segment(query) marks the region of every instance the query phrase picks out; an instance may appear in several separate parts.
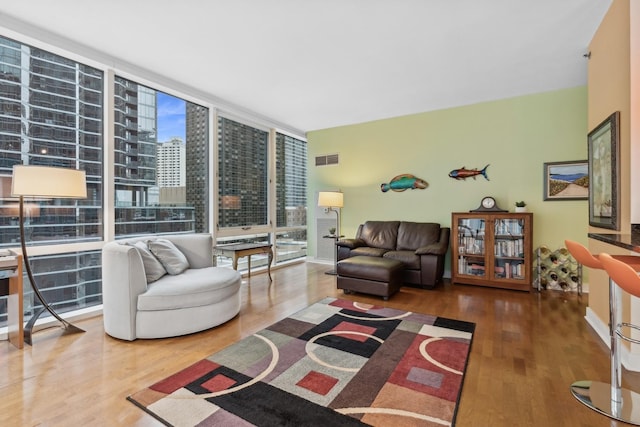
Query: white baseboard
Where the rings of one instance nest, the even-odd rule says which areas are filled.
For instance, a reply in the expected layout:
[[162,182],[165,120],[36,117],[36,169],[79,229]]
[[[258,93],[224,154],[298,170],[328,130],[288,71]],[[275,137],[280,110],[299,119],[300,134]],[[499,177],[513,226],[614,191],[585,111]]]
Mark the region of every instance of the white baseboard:
[[586,307],[586,312],[585,319],[590,326],[591,326],[608,348],[610,347],[610,337],[608,324],[603,323],[600,319],[590,307]]
[[[589,307],[587,307],[586,312],[585,319],[598,335],[605,345],[610,349],[611,347],[611,343],[608,324],[601,321]],[[621,363],[628,371],[640,372],[640,354],[632,353],[627,346],[621,344]]]
[[333,265],[335,261],[331,260],[323,259],[314,257],[310,257],[308,255],[306,261],[312,263],[314,263],[326,265]]

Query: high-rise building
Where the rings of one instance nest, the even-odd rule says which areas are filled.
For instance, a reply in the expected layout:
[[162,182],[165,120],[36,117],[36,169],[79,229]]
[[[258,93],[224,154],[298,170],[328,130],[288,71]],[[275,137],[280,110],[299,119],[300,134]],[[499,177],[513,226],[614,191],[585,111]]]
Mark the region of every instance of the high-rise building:
[[[81,169],[86,172],[88,198],[82,201],[42,200],[31,202],[39,204],[38,215],[28,218],[25,229],[29,244],[58,244],[102,239],[103,157],[103,73],[99,70],[39,49],[0,36],[0,174],[7,183],[15,164],[53,166]],[[100,250],[30,257],[42,294],[60,313],[101,303],[100,262]],[[20,241],[17,215],[0,215],[0,247],[15,247]],[[27,315],[37,310],[39,306],[25,280],[25,311]],[[0,297],[0,327],[6,320],[6,297]],[[15,200],[6,200],[7,194],[0,194],[0,205],[15,205]]]
[[157,137],[158,116],[157,91],[116,75],[115,81],[114,170],[115,192],[115,234],[117,238],[153,233],[180,233],[196,231],[194,223],[194,209],[186,204],[184,193],[186,164],[185,159],[185,147],[181,140],[158,144]]
[[[156,187],[156,154],[157,142],[156,138],[157,118],[156,97],[154,91],[129,80],[115,76],[114,115],[114,176],[116,199],[115,204],[116,208],[137,207],[146,206],[155,202],[151,188]],[[118,219],[124,215],[116,215]]]
[[[268,161],[269,157],[268,148],[269,135],[268,131],[260,129],[223,117],[218,117],[218,154],[219,194],[220,198],[219,211],[219,224],[220,228],[233,227],[244,227],[268,224]],[[226,198],[233,198],[234,203],[225,203]]]
[[[0,158],[0,175],[10,176],[14,164],[56,166],[85,170],[87,178],[88,202],[79,203],[78,212],[65,206],[48,202],[47,209],[42,209],[39,217],[32,220],[31,240],[47,243],[59,243],[66,240],[99,240],[102,235],[101,219],[102,211],[102,158],[103,76],[101,71],[39,49],[24,45],[0,36]],[[10,227],[0,233],[0,244],[19,242],[16,229]],[[0,217],[0,225],[10,225],[12,217]],[[36,227],[45,223],[47,227]]]
[[205,232],[210,231],[208,225],[208,202],[210,198],[209,179],[209,109],[199,105],[187,102],[186,107],[186,161],[189,166],[186,170],[186,201],[188,206],[192,206],[195,210],[195,226],[196,232]]
[[306,196],[306,174],[307,145],[304,141],[276,132],[276,178],[277,208],[277,227],[305,226],[307,221]]
[[157,156],[157,184],[159,188],[172,187],[184,187],[186,183],[186,150],[184,142],[181,138],[175,137],[169,141],[160,143],[158,147]]

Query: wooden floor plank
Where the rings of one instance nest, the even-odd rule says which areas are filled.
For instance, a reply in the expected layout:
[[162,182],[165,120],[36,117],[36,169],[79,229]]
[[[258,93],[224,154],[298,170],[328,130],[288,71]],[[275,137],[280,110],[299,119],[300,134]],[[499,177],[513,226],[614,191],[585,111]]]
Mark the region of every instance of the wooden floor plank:
[[[127,396],[327,296],[333,296],[473,322],[477,324],[457,419],[457,426],[621,426],[579,404],[570,394],[569,387],[574,380],[588,379],[606,382],[609,376],[609,351],[584,319],[588,297],[557,292],[529,293],[478,287],[446,284],[432,291],[406,287],[388,301],[360,294],[344,295],[336,289],[335,276],[325,275],[326,265],[304,263],[272,271],[273,283],[269,282],[267,274],[254,274],[242,283],[242,307],[239,316],[222,326],[196,334],[168,339],[124,342],[105,335],[100,316],[78,322],[86,333],[62,336],[58,328],[37,332],[34,336],[34,345],[18,350],[6,342],[0,343],[0,426],[73,426],[77,425],[114,426],[158,426],[159,422],[126,400]],[[639,374],[624,372],[627,387],[640,391]]]

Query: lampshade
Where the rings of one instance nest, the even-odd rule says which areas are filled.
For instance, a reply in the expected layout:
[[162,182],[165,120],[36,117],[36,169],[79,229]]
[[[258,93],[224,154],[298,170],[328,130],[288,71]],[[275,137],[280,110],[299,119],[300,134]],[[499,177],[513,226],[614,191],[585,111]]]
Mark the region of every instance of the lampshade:
[[318,207],[332,207],[341,208],[344,206],[343,201],[343,192],[319,192],[318,203]]
[[14,165],[13,170],[11,196],[17,196],[62,198],[87,198],[87,193],[85,171],[66,168],[61,168],[44,166],[22,165]]

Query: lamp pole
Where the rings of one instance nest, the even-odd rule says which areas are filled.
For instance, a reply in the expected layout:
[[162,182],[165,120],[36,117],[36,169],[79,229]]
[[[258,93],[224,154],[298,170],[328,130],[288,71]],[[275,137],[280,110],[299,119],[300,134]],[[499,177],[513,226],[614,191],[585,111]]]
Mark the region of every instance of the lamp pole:
[[328,210],[332,211],[336,213],[336,232],[333,237],[334,241],[334,269],[326,272],[326,274],[333,275],[337,275],[337,262],[338,254],[337,242],[340,237],[340,217],[339,208],[332,207],[328,207]]
[[344,206],[343,192],[337,191],[328,191],[326,192],[319,192],[318,199],[318,206],[325,208],[325,214],[329,211],[334,211],[336,214],[336,231],[334,235],[327,235],[322,237],[331,238],[334,240],[334,269],[326,272],[326,274],[337,275],[337,261],[338,255],[337,242],[340,236],[341,225],[340,222],[340,214],[339,209]]
[[26,271],[34,292],[36,296],[41,303],[43,307],[34,313],[24,328],[24,340],[27,344],[32,345],[32,331],[39,316],[46,310],[53,316],[62,323],[66,333],[74,333],[83,332],[85,331],[73,325],[59,316],[51,306],[45,299],[38,287],[31,269],[30,263],[26,249],[24,223],[24,196],[19,195],[19,225],[22,253]]

